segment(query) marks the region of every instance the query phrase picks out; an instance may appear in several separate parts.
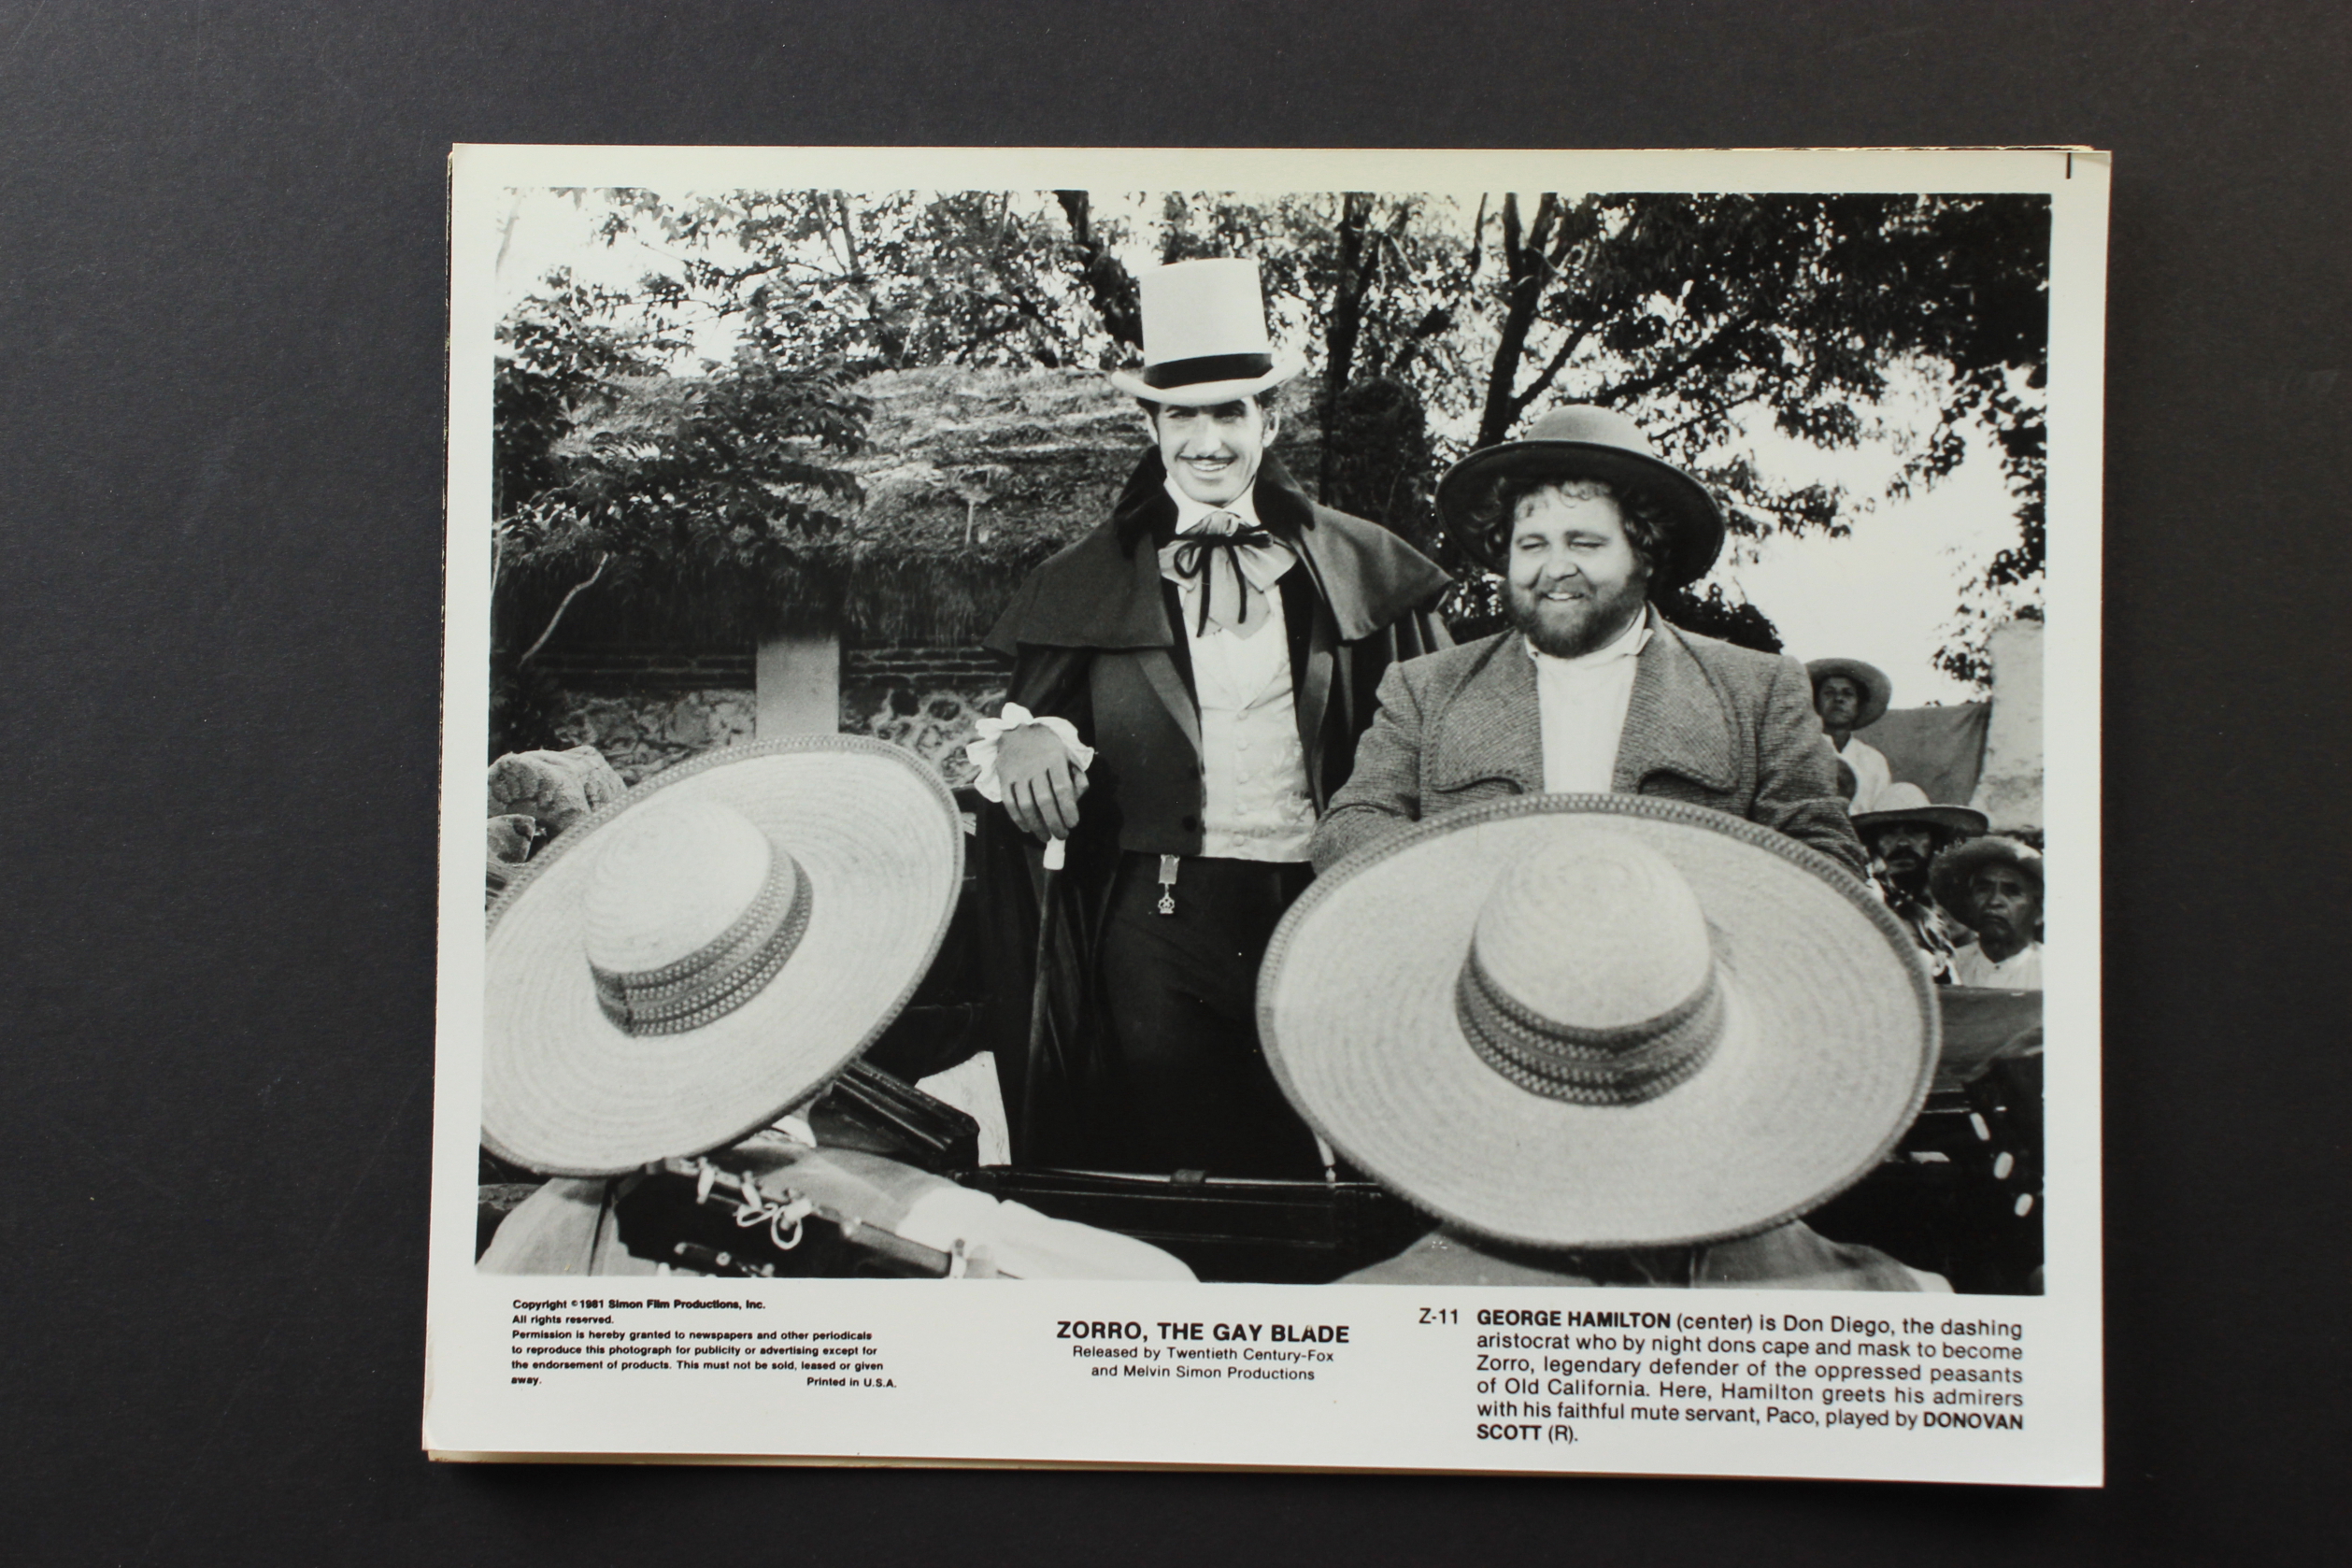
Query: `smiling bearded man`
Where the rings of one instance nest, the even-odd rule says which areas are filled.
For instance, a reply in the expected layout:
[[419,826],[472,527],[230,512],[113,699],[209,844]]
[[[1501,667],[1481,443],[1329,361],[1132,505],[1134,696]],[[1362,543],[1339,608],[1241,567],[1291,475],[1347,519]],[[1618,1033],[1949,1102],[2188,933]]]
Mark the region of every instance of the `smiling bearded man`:
[[1173,264],[1140,278],[1145,365],[1109,379],[1140,404],[1151,443],[1105,523],[1033,572],[987,639],[1016,664],[986,788],[1000,791],[1010,823],[1037,839],[1066,840],[1069,867],[1055,889],[1070,905],[1061,927],[1076,950],[1060,969],[1064,1070],[1020,1136],[1028,1162],[1247,1176],[1314,1176],[1324,1170],[1312,1135],[1285,1101],[1260,1050],[1254,1008],[1258,965],[1276,922],[1309,879],[1308,842],[1322,806],[1347,778],[1381,677],[1395,659],[1447,645],[1430,610],[1447,577],[1393,533],[1311,501],[1269,450],[1281,425],[1275,390],[1304,366],[1272,352],[1256,262],[1223,258]]
[[1689,634],[1662,619],[1648,599],[1703,577],[1719,550],[1725,524],[1714,500],[1695,479],[1657,457],[1632,419],[1600,407],[1564,407],[1544,417],[1524,438],[1474,451],[1444,478],[1436,500],[1452,536],[1502,576],[1511,631],[1396,666],[1380,685],[1380,711],[1358,750],[1356,770],[1316,831],[1312,857],[1319,869],[1418,820],[1511,794],[1629,792],[1683,800],[1746,818],[1806,843],[1855,873],[1865,861],[1837,790],[1836,760],[1814,713],[1811,680],[1798,662]]

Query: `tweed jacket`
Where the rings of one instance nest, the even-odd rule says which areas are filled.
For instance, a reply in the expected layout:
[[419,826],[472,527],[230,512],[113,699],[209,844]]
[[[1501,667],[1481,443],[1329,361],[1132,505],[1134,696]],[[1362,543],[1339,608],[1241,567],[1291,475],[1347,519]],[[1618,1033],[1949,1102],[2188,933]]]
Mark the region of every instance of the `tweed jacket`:
[[[1810,681],[1802,663],[1684,632],[1665,620],[1649,608],[1651,635],[1640,653],[1613,775],[1611,790],[1687,801],[1736,815],[1795,837],[1860,875],[1867,860],[1836,791],[1836,758],[1812,706]],[[1354,770],[1317,830],[1310,851],[1319,873],[1358,848],[1410,822],[1504,796],[1544,791],[1536,672],[1521,634],[1512,631],[1391,666],[1378,688],[1379,712],[1357,749]]]

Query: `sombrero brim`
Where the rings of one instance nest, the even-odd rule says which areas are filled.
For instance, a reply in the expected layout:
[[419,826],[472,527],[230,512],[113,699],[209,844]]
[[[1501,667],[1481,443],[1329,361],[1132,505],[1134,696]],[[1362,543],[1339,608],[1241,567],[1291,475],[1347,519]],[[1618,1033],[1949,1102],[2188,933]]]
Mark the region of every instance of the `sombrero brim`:
[[1865,729],[1884,717],[1891,699],[1891,680],[1882,670],[1860,661],[1839,658],[1808,661],[1806,668],[1810,682],[1817,689],[1822,680],[1833,676],[1843,676],[1857,682],[1863,690],[1863,701],[1855,724],[1857,730]]
[[1120,370],[1108,372],[1106,377],[1115,389],[1133,397],[1159,404],[1200,407],[1238,401],[1295,378],[1305,367],[1303,357],[1288,352],[1276,355],[1274,365],[1263,375],[1250,378],[1207,381],[1169,388],[1153,388],[1137,371]]
[[1452,536],[1475,559],[1492,571],[1504,569],[1490,537],[1468,516],[1487,488],[1503,476],[1551,473],[1635,486],[1661,497],[1676,522],[1671,561],[1656,563],[1653,581],[1661,588],[1683,587],[1705,575],[1719,554],[1726,526],[1720,508],[1706,490],[1686,473],[1658,458],[1604,444],[1561,440],[1525,440],[1504,443],[1471,453],[1443,476],[1436,493],[1436,505]]
[[[1368,848],[1314,883],[1278,927],[1262,974],[1258,1019],[1271,1062],[1292,1105],[1332,1145],[1385,1185],[1447,1222],[1504,1242],[1545,1247],[1627,1247],[1689,1244],[1760,1232],[1816,1206],[1874,1168],[1917,1112],[1936,1061],[1939,1025],[1930,977],[1897,922],[1860,882],[1795,840],[1703,807],[1626,794],[1527,796],[1435,819]],[[1455,1017],[1455,984],[1481,908],[1497,879],[1568,820],[1588,825],[1598,817],[1660,852],[1689,880],[1711,925],[1730,999],[1727,1034],[1705,1067],[1682,1085],[1637,1106],[1591,1107],[1529,1093],[1490,1068],[1472,1048]]]
[[1943,1024],[1941,1051],[1936,1076],[1936,1087],[1956,1087],[1978,1076],[1994,1061],[2015,1052],[2019,1041],[2040,1027],[2042,1020],[2042,992],[1951,985],[1936,988],[1935,993]]
[[1944,828],[1961,834],[1978,835],[1988,832],[1989,820],[1972,808],[1937,805],[1863,813],[1851,818],[1857,833],[1865,833],[1876,828],[1908,822],[1917,822]]
[[[664,772],[572,827],[529,865],[491,910],[484,1020],[483,1141],[495,1154],[550,1176],[604,1176],[726,1146],[767,1124],[862,1052],[899,1012],[935,956],[959,892],[963,851],[960,818],[947,787],[932,767],[901,748],[865,737],[808,736],[729,748]],[[584,895],[604,828],[655,797],[712,799],[743,814],[793,857],[807,876],[812,918],[784,967],[748,1003],[701,1028],[678,1035],[630,1036],[606,1019],[595,998],[584,947]]]

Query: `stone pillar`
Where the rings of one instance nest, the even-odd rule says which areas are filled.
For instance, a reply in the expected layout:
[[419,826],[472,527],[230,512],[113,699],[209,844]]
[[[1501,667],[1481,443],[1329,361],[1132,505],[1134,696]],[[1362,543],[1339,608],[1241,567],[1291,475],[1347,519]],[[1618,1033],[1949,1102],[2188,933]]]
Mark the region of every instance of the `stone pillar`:
[[1988,643],[1993,679],[1983,769],[1970,804],[1987,816],[1994,833],[2041,829],[2044,825],[2043,662],[2044,622],[2017,620],[1994,629]]
[[755,737],[761,739],[805,734],[833,734],[839,731],[841,653],[838,633],[827,630],[797,632],[763,640],[757,649],[755,667]]

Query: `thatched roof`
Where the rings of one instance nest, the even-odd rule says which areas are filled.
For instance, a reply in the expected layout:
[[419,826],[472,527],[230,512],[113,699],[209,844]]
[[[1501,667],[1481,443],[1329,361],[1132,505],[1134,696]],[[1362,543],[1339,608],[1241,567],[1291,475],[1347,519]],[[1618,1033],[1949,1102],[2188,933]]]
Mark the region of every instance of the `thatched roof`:
[[[877,374],[856,387],[873,406],[864,449],[841,464],[858,475],[865,492],[847,538],[752,582],[711,581],[663,592],[659,604],[617,583],[582,596],[567,614],[561,638],[740,641],[750,625],[837,623],[852,639],[870,644],[963,645],[977,642],[1029,569],[1101,521],[1145,447],[1135,406],[1090,370],[1013,371],[942,366]],[[1311,381],[1290,391],[1277,453],[1311,485],[1317,452]],[[632,385],[629,406],[610,421],[619,435],[684,402],[672,388]],[[550,582],[530,595],[535,602],[557,586]]]

